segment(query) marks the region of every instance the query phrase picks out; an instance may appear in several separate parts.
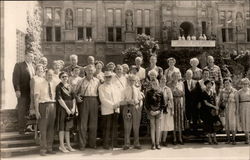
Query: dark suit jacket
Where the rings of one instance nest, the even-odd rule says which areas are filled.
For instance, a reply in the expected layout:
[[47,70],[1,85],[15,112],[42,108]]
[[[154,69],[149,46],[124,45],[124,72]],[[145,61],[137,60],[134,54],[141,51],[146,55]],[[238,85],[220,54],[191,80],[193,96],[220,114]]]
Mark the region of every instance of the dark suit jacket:
[[186,106],[191,106],[196,99],[195,97],[196,97],[195,93],[196,87],[196,82],[195,80],[191,80],[191,87],[189,91],[188,86],[186,79],[183,83],[184,83],[185,95]]
[[12,80],[15,91],[19,91],[21,92],[21,96],[30,96],[30,83],[31,77],[26,62],[19,62],[21,63],[16,63],[14,68]]

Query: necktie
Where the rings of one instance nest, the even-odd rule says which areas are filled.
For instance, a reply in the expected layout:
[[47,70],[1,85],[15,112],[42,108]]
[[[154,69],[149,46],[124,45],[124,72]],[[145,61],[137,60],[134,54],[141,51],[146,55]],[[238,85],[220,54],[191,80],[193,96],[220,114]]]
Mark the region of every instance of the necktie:
[[49,94],[50,99],[52,100],[52,95],[51,86],[49,82],[48,81]]

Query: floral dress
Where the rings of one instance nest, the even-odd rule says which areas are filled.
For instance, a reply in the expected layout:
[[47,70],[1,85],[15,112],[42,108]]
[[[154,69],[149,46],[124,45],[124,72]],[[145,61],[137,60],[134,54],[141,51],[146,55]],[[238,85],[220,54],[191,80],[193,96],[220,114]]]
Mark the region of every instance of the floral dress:
[[169,86],[171,90],[173,95],[174,109],[174,129],[175,131],[179,131],[184,130],[184,121],[183,110],[184,108],[183,103],[184,91],[184,87],[182,82],[177,82],[176,84],[170,83]]
[[237,113],[236,102],[237,90],[233,88],[232,88],[229,90],[223,89],[220,95],[220,102],[224,104],[225,105],[225,109],[223,110],[223,114],[225,118],[225,129],[228,130],[232,131],[236,131],[236,129],[237,119],[236,121]]

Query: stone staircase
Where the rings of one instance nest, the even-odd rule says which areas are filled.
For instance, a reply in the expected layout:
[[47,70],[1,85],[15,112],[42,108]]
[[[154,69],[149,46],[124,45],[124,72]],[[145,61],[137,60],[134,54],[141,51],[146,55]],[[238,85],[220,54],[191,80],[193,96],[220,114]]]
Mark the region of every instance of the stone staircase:
[[[25,155],[34,154],[39,154],[39,145],[35,142],[34,137],[34,133],[33,133],[26,135],[21,135],[17,132],[2,132],[4,133],[0,133],[1,141],[0,147],[1,149],[1,158],[5,158],[9,157]],[[188,135],[188,133],[187,133],[183,136],[185,144],[186,143],[200,143],[202,144],[207,141],[207,140],[206,136],[202,135],[198,136]],[[140,137],[140,142],[142,145],[149,144],[151,143],[150,136],[142,136],[144,137]],[[225,142],[226,140],[226,135],[223,133],[217,134],[217,138],[218,142]],[[237,142],[244,143],[245,138],[243,133],[238,133],[236,138]],[[53,148],[57,151],[58,149],[59,141],[58,143],[58,138],[56,135]],[[77,138],[74,139],[74,136],[71,140],[73,148],[78,148],[77,145]],[[101,148],[102,142],[102,141],[99,137],[97,140],[97,144],[98,148]],[[123,138],[118,138],[118,144],[122,145],[124,141],[123,142]],[[172,137],[171,139],[172,134],[170,133],[168,137],[168,142],[172,142]]]

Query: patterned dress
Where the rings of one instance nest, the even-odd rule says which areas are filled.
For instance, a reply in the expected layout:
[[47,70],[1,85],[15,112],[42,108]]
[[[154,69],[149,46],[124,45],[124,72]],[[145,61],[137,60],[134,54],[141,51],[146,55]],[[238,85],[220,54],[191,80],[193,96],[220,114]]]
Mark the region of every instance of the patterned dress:
[[248,131],[249,133],[250,129],[250,90],[248,87],[247,91],[239,90],[238,94],[239,96],[239,114],[240,124],[243,132],[244,131]]
[[174,129],[175,131],[179,131],[184,130],[184,121],[183,110],[184,108],[183,103],[184,91],[184,87],[182,82],[177,82],[177,84],[171,83],[170,82],[169,86],[171,90],[173,95],[174,109]]
[[236,119],[237,115],[236,102],[237,90],[233,88],[232,88],[229,90],[223,89],[221,92],[220,98],[220,102],[225,104],[225,108],[223,112],[223,113],[225,117],[225,129],[228,130],[232,131],[236,131],[237,121]]
[[164,97],[165,103],[166,104],[168,105],[167,112],[168,113],[162,113],[161,126],[161,131],[173,131],[174,129],[174,117],[172,116],[175,116],[171,114],[171,109],[173,109],[172,103],[169,102],[173,100],[173,97],[171,89],[169,87],[165,86],[166,87],[161,88]]

